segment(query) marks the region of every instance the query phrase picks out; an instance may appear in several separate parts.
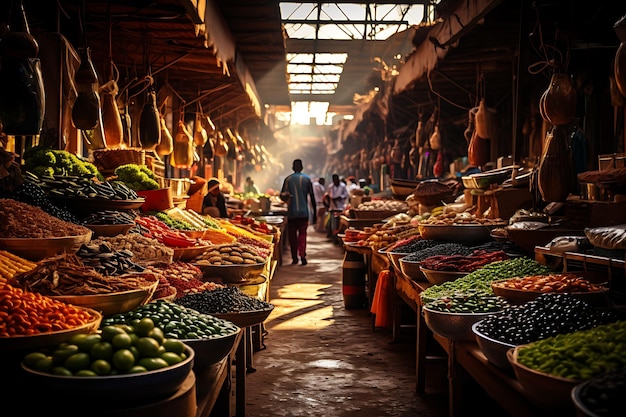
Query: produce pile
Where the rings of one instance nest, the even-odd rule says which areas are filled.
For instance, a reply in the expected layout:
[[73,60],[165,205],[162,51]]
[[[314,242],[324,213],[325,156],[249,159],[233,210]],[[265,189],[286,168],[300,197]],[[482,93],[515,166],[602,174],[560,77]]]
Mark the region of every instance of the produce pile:
[[619,317],[617,313],[595,307],[570,295],[554,293],[550,294],[543,294],[531,301],[520,305],[510,305],[505,308],[502,314],[488,317],[477,324],[477,330],[486,336],[504,343],[516,345],[525,344],[560,334],[589,329],[599,325],[617,321]]
[[116,315],[103,319],[102,326],[115,325],[128,325],[139,320],[149,319],[162,329],[165,337],[177,339],[210,339],[235,333],[239,331],[238,327],[228,320],[224,320],[178,304],[161,300],[157,300],[139,307],[131,312]]
[[197,293],[190,293],[174,301],[178,304],[198,311],[207,314],[239,313],[266,310],[274,306],[269,303],[250,296],[244,293],[237,287],[228,287],[218,288],[212,291],[208,291]]
[[582,330],[571,333],[561,334],[533,342],[523,347],[519,350],[517,359],[520,364],[537,371],[577,381],[582,381],[616,368],[622,368],[626,366],[626,321],[622,320],[611,323],[602,324],[587,330]]
[[106,325],[100,329],[101,333],[89,334],[83,333],[72,336],[67,342],[55,346],[50,350],[41,350],[28,353],[23,359],[24,366],[34,370],[60,376],[95,377],[102,377],[110,375],[133,374],[166,368],[182,362],[189,356],[185,345],[182,341],[172,338],[166,338],[162,329],[156,326],[150,318],[142,318],[126,325]]
[[98,319],[90,311],[58,301],[35,292],[25,291],[19,288],[0,281],[0,312],[4,318],[0,322],[0,338],[18,336],[24,336],[48,333],[75,328],[93,322]]
[[81,236],[92,232],[91,230],[83,226],[62,220],[49,214],[42,209],[28,204],[11,199],[0,199],[0,237],[7,238],[44,238],[74,236]]
[[151,272],[138,272],[117,276],[105,276],[92,267],[84,265],[77,255],[65,253],[55,256],[46,258],[38,262],[34,268],[26,272],[19,273],[8,280],[9,284],[22,289],[49,296],[104,294],[149,287],[156,283],[157,279]]
[[502,279],[510,278],[518,276],[523,276],[541,274],[546,274],[550,272],[549,267],[527,257],[521,257],[494,262],[486,265],[474,271],[463,277],[427,288],[420,295],[423,304],[445,297],[454,297],[460,295],[477,293],[487,295],[493,295],[493,291],[491,286],[491,282]]

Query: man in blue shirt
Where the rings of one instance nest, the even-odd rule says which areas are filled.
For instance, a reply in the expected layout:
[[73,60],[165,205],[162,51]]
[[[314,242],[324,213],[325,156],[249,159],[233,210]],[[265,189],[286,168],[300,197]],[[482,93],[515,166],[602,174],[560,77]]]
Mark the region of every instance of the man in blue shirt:
[[[281,195],[288,195],[287,229],[292,258],[292,265],[297,265],[299,256],[302,265],[307,265],[306,254],[306,244],[309,215],[309,208],[316,206],[315,198],[312,183],[310,177],[302,173],[303,165],[301,159],[294,159],[292,167],[294,173],[285,178],[281,191]],[[313,224],[317,223],[317,217],[314,209],[312,215]]]

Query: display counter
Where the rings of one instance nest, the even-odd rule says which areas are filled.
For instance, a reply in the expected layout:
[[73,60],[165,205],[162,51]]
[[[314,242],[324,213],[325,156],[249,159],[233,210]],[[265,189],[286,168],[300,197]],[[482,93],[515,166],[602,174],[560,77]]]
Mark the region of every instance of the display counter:
[[399,328],[402,318],[402,307],[405,303],[416,313],[416,392],[422,395],[425,391],[426,375],[428,361],[439,358],[427,356],[427,348],[429,339],[435,339],[447,354],[448,368],[449,400],[449,417],[455,417],[469,414],[471,410],[463,409],[463,387],[468,378],[471,378],[511,416],[535,416],[539,417],[548,416],[548,412],[537,407],[526,396],[514,375],[502,371],[488,362],[476,342],[456,342],[432,333],[426,324],[422,314],[420,298],[420,293],[432,285],[428,282],[416,281],[408,278],[399,271],[395,271],[392,266],[397,302],[394,306],[393,322],[394,338]]

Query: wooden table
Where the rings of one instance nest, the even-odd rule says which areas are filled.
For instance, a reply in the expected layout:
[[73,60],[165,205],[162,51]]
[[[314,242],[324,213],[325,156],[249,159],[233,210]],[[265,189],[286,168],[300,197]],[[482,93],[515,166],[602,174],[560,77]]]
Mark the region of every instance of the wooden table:
[[[422,314],[420,293],[431,286],[430,282],[415,281],[407,277],[399,271],[395,271],[392,267],[397,298],[400,303],[405,303],[415,312],[417,321],[416,332],[416,392],[421,394],[425,392],[425,375],[427,362],[431,359],[426,353],[427,342],[429,338],[434,338],[448,355],[449,417],[456,417],[468,414],[470,410],[463,410],[463,386],[467,378],[471,378],[481,386],[511,417],[524,417],[528,416],[541,417],[552,415],[548,410],[544,410],[535,405],[526,395],[519,383],[512,373],[506,373],[490,363],[481,351],[476,342],[454,341],[432,333],[426,324]],[[401,304],[394,306],[394,329],[399,325],[401,318]]]

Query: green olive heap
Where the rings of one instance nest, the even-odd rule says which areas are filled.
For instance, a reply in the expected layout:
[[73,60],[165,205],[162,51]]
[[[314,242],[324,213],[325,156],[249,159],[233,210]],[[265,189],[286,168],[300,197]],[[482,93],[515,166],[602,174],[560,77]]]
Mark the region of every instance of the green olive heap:
[[22,362],[25,367],[37,371],[62,376],[100,377],[115,375],[140,373],[170,367],[187,359],[186,345],[180,340],[165,337],[162,329],[156,326],[150,318],[143,318],[130,325],[109,325],[102,327],[100,333],[90,334],[83,333],[74,335],[66,342],[59,344],[50,351],[36,351],[26,354]]

